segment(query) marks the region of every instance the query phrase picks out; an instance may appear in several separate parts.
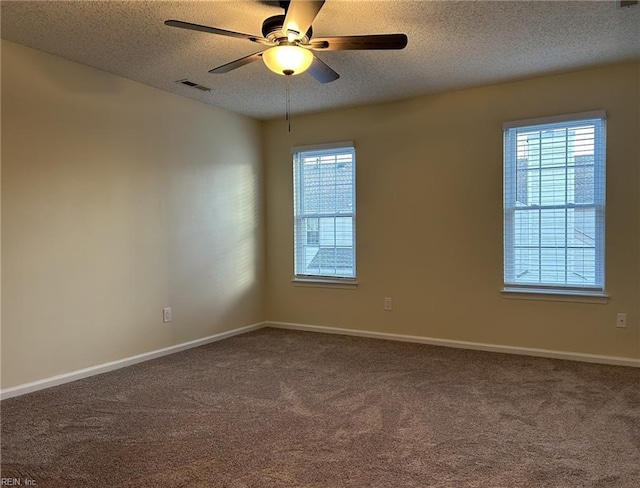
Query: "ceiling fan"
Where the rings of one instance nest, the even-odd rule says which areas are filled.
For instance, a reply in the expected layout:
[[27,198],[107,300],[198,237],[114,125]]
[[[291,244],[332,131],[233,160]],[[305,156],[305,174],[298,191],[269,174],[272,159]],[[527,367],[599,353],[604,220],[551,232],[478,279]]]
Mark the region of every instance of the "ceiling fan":
[[327,83],[338,79],[340,75],[311,52],[350,50],[402,50],[407,44],[407,36],[403,34],[384,34],[312,38],[312,24],[326,0],[283,0],[278,2],[285,11],[285,15],[278,15],[267,18],[262,24],[262,37],[176,20],[167,20],[163,23],[169,26],[243,39],[265,46],[259,51],[208,71],[217,74],[226,73],[262,58],[267,67],[275,73],[288,76],[299,74],[307,70],[319,83]]

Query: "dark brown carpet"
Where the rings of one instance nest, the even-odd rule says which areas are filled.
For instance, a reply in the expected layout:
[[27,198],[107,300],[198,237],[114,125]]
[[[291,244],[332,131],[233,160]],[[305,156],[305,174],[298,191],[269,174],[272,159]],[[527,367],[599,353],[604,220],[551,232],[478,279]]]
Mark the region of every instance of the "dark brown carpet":
[[2,439],[2,476],[35,480],[39,488],[57,487],[455,487],[568,487],[640,487],[640,370],[634,369],[461,350],[360,338],[270,329],[262,330],[77,382],[1,402]]

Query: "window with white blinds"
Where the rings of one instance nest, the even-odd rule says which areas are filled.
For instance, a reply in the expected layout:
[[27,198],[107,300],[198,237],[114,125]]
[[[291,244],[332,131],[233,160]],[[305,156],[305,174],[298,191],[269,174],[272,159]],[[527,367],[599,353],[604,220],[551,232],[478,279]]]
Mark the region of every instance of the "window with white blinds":
[[354,279],[356,275],[355,242],[355,150],[352,143],[341,143],[337,145],[310,146],[293,148],[294,181],[294,270],[296,278],[315,278]]
[[605,201],[605,111],[598,111],[550,118],[504,123],[504,290],[560,293],[604,293]]

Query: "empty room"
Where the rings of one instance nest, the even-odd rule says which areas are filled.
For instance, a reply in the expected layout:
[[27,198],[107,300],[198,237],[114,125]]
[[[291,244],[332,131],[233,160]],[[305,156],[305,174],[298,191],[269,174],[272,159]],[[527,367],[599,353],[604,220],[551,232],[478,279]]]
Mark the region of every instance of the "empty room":
[[369,1],[361,0],[123,1],[2,1],[1,7],[1,282],[0,485],[50,487],[224,487],[637,488],[640,484],[640,5],[635,1]]

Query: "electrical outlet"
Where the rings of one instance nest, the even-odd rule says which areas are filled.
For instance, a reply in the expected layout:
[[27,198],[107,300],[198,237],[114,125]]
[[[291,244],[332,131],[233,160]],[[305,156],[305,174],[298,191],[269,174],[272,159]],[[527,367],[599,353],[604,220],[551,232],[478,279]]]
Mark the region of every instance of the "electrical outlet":
[[167,308],[163,308],[163,321],[164,323],[168,323],[171,322],[172,318],[172,314],[171,307],[165,307]]
[[617,314],[616,323],[616,327],[622,328],[626,328],[627,326],[627,314],[625,313],[619,313]]
[[387,311],[391,311],[392,309],[392,298],[388,297],[385,297],[384,300],[384,310]]

